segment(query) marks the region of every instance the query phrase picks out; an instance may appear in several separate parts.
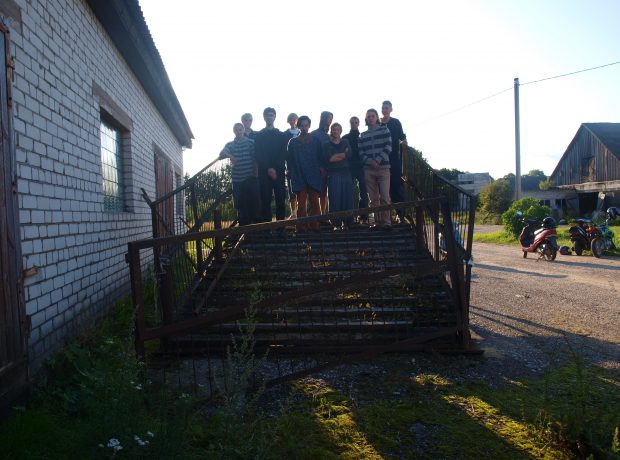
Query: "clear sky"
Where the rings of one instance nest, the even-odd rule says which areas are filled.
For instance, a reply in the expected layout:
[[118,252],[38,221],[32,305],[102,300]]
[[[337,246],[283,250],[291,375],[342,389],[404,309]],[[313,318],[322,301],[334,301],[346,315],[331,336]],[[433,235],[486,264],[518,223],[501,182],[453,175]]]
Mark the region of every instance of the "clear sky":
[[[211,2],[196,0],[140,0],[142,11],[195,137],[193,148],[184,153],[184,171],[195,173],[218,155],[225,143],[233,138],[232,127],[246,111],[254,115],[253,129],[263,128],[262,110],[269,105],[277,109],[276,127],[284,130],[288,112],[309,115],[316,129],[321,111],[330,110],[348,133],[348,119],[354,114],[362,119],[368,107],[379,109],[384,99],[393,101],[393,116],[401,120],[410,144],[420,150],[434,168],[454,168],[471,172],[489,172],[496,178],[515,171],[514,77],[520,78],[521,140],[522,173],[538,168],[550,175],[582,122],[620,122],[620,64],[529,85],[524,83],[620,61],[620,0],[398,0],[315,0],[306,2],[241,0]],[[504,90],[508,90],[477,104],[468,105]]]

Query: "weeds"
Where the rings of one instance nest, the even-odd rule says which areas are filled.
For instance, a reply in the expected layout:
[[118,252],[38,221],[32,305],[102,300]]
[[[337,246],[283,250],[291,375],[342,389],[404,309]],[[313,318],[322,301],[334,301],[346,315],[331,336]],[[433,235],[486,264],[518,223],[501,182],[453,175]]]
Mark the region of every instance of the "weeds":
[[554,373],[547,374],[544,378],[544,399],[536,421],[542,436],[554,445],[567,446],[583,458],[592,454],[599,458],[611,458],[617,453],[618,437],[618,428],[620,424],[620,414],[609,411],[610,405],[620,411],[620,397],[617,392],[609,392],[609,381],[604,374],[588,367],[582,356],[575,352],[568,340],[566,341],[572,360],[569,365]]
[[[256,373],[264,363],[255,357],[256,310],[250,307],[228,352],[222,374],[221,398],[209,409],[200,401],[149,382],[145,365],[136,359],[131,341],[132,311],[127,302],[118,306],[114,319],[105,321],[97,330],[83,335],[50,362],[46,379],[34,389],[35,396],[28,408],[18,408],[14,417],[0,426],[0,458],[23,459],[126,458],[222,458],[492,458],[617,458],[620,454],[620,380],[617,374],[589,366],[576,352],[570,365],[549,372],[543,380],[512,382],[492,387],[477,381],[454,382],[446,369],[457,366],[462,357],[454,357],[437,364],[434,357],[417,360],[416,368],[429,368],[426,372],[412,373],[411,356],[387,356],[377,360],[370,371],[349,375],[353,367],[343,367],[330,384],[319,375],[279,388],[275,394],[265,392]],[[262,287],[257,285],[251,304],[260,301]]]

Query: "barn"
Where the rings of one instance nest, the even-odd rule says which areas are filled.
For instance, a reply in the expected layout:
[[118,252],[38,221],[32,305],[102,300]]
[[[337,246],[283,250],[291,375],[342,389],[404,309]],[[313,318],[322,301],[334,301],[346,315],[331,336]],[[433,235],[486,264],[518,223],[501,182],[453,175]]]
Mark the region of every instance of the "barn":
[[569,214],[580,215],[586,215],[597,209],[620,205],[620,123],[582,123],[552,174],[551,178],[554,188],[567,191],[574,191],[572,198],[567,199],[566,206]]
[[125,257],[128,242],[151,235],[151,213],[142,196],[142,188],[153,198],[164,195],[182,183],[182,150],[191,146],[193,136],[136,0],[1,0],[0,5],[0,36],[4,71],[0,73],[0,116],[3,130],[0,157],[0,343],[0,403],[11,398],[33,370],[84,326],[92,324],[95,318],[106,313],[117,300],[129,292],[129,272]]

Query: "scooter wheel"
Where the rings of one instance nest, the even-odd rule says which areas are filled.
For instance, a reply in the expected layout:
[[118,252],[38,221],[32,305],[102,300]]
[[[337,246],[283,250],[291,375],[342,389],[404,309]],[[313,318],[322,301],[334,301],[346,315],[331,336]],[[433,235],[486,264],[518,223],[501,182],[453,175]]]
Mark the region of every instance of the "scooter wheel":
[[591,245],[591,251],[593,256],[599,259],[602,255],[605,247],[605,242],[603,238],[597,237],[592,240]]
[[525,251],[523,251],[523,257],[524,259],[527,258],[527,252]]
[[577,256],[581,256],[585,247],[584,243],[580,240],[575,240],[574,243],[573,249],[575,253]]

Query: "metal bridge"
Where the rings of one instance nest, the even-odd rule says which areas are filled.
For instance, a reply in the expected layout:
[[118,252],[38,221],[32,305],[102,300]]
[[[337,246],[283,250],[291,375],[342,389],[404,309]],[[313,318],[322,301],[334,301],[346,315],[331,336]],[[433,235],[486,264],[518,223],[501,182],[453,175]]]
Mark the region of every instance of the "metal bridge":
[[242,348],[246,354],[267,357],[254,363],[263,383],[272,384],[348,360],[364,359],[386,352],[429,350],[472,353],[469,330],[469,293],[471,273],[471,251],[475,203],[472,196],[441,178],[412,148],[403,154],[403,178],[407,201],[386,206],[304,218],[307,222],[328,220],[338,216],[365,216],[377,210],[403,210],[405,218],[389,230],[372,230],[363,225],[336,232],[328,225],[315,232],[296,232],[294,228],[302,219],[237,227],[229,186],[212,163],[172,193],[152,201],[144,194],[152,210],[154,238],[130,243],[128,256],[136,318],[135,338],[137,350],[142,356],[177,364],[172,374],[180,386],[192,386],[211,396],[216,390],[230,352]]

